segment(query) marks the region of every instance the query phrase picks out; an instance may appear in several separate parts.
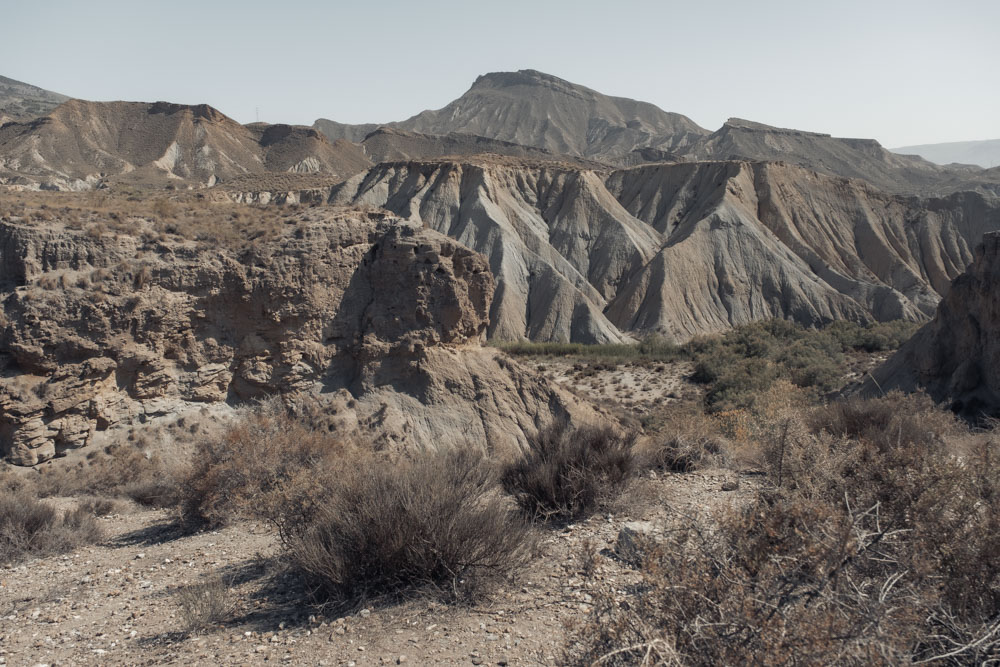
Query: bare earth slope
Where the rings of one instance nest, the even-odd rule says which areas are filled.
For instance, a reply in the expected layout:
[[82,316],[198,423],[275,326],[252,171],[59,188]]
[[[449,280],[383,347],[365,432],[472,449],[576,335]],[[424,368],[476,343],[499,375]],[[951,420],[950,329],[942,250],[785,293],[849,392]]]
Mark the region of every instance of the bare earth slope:
[[1000,182],[978,169],[944,168],[913,155],[901,155],[888,151],[873,139],[836,138],[825,134],[773,127],[733,117],[717,131],[702,139],[684,154],[690,159],[787,161],[833,175],[863,179],[885,191],[907,193],[949,192],[982,185],[1000,191]]
[[[623,98],[610,97],[593,90],[535,70],[522,70],[517,72],[499,72],[480,76],[466,93],[441,109],[425,111],[409,119],[388,125],[403,130],[436,135],[464,133],[543,149],[552,153],[603,160],[623,156],[638,148],[653,147],[671,151],[687,146],[708,132],[681,114],[665,112],[651,104]],[[371,125],[348,126],[321,119],[313,125],[333,137],[355,138]]]
[[171,180],[209,185],[245,174],[272,171],[323,172],[346,177],[370,165],[358,147],[344,141],[332,143],[311,128],[282,125],[243,126],[207,105],[189,106],[166,103],[90,102],[71,100],[44,117],[27,123],[8,124],[0,128],[0,181],[58,189],[84,189],[107,179],[151,180],[162,183]]
[[[545,150],[510,142],[468,134],[456,133],[437,135],[408,132],[388,127],[381,127],[365,137],[361,144],[366,155],[375,163],[390,161],[430,159],[445,156],[455,156],[474,155],[486,153],[544,160],[555,160],[559,157]],[[599,163],[578,159],[564,158],[581,166],[600,167]]]
[[441,235],[383,214],[319,209],[300,214],[282,228],[278,237],[241,251],[188,241],[146,240],[141,219],[135,221],[136,234],[93,235],[54,224],[0,222],[0,298],[5,306],[0,341],[0,451],[17,464],[30,465],[91,442],[97,432],[212,404],[241,402],[284,392],[324,402],[344,433],[357,432],[376,446],[431,448],[470,441],[512,451],[525,444],[526,434],[559,417],[586,418],[587,410],[534,374],[481,345],[495,285],[484,257]]
[[0,75],[0,125],[7,121],[20,120],[27,120],[40,116],[45,115],[60,104],[70,99],[69,97],[18,81]]
[[836,319],[867,320],[918,319],[930,317],[941,294],[972,258],[972,249],[986,231],[1000,229],[1000,201],[985,194],[965,193],[927,200],[881,193],[862,181],[833,178],[793,165],[772,163],[712,162],[648,165],[605,173],[565,164],[508,159],[472,158],[384,163],[333,188],[331,202],[382,207],[448,235],[486,255],[498,283],[489,332],[493,338],[603,342],[656,332],[680,339],[763,318],[789,318],[810,326]]
[[863,391],[872,394],[897,388],[907,391],[925,389],[936,401],[948,401],[954,410],[973,418],[1000,414],[1000,338],[996,335],[1000,328],[1000,232],[985,235],[968,270],[956,279],[940,304],[933,320],[922,328],[894,356],[875,372]]

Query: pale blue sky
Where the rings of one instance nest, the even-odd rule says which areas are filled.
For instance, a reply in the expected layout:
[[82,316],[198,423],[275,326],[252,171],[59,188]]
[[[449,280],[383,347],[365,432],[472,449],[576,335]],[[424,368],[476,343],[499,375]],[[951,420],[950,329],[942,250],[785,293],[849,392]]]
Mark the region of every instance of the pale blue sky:
[[208,103],[242,122],[254,121],[257,106],[263,121],[311,124],[318,116],[354,123],[401,120],[427,108],[439,108],[466,91],[477,75],[491,71],[535,68],[606,93],[640,99],[682,114],[713,131],[729,116],[843,136],[875,137],[886,146],[1000,138],[1000,0],[907,1],[881,0],[831,2],[760,0],[700,2],[618,0],[613,2],[427,0],[356,3],[307,0],[221,2],[184,0],[45,0],[1,0],[0,74],[81,98]]

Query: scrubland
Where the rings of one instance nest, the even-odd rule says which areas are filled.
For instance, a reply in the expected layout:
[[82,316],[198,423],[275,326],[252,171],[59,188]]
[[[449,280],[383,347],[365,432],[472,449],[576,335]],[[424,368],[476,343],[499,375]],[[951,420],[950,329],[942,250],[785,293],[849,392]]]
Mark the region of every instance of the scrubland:
[[[626,366],[679,377],[670,392],[636,406],[626,385],[611,391],[624,426],[554,423],[540,430],[518,457],[487,456],[485,448],[399,453],[377,452],[288,412],[277,400],[260,405],[219,431],[206,431],[186,457],[165,459],[129,441],[32,470],[0,471],[0,557],[9,567],[105,541],[98,517],[156,507],[173,537],[225,530],[232,541],[248,526],[264,526],[275,553],[262,567],[292,582],[289,602],[321,624],[376,609],[405,609],[417,599],[470,617],[518,590],[552,553],[552,541],[573,534],[571,579],[588,593],[565,618],[542,659],[510,647],[503,662],[598,665],[841,664],[982,664],[1000,660],[1000,451],[990,423],[969,425],[920,396],[844,397],[840,391],[873,357],[897,347],[913,328],[902,323],[862,327],[839,322],[813,332],[782,322],[765,322],[678,346],[655,340],[634,347],[504,346],[510,354],[564,380],[612,378]],[[178,633],[163,640],[181,646],[185,638],[245,628],[247,604],[232,577],[210,568],[197,583],[172,592]],[[682,502],[670,491],[697,477],[725,481],[699,494],[697,511],[662,519]],[[628,550],[608,535],[624,518],[648,519],[649,529],[630,533]],[[469,654],[444,653],[441,662],[469,662]],[[562,587],[553,575],[544,596]]]

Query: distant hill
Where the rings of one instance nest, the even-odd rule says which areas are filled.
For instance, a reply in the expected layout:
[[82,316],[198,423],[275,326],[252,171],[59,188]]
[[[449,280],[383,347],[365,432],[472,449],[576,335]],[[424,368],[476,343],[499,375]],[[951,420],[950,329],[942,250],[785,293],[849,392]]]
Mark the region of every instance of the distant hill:
[[421,159],[443,156],[453,156],[474,155],[487,153],[540,160],[557,160],[561,158],[575,164],[596,167],[600,164],[582,159],[555,155],[546,150],[509,142],[461,133],[451,133],[444,135],[436,135],[408,132],[388,127],[381,127],[365,137],[361,143],[366,155],[374,162]]
[[62,104],[46,116],[27,122],[9,123],[0,128],[0,183],[58,189],[81,189],[114,179],[161,185],[174,180],[206,185],[248,174],[271,172],[323,173],[346,177],[371,165],[359,146],[345,141],[331,142],[311,127],[257,124],[244,126],[206,104],[193,106],[167,103],[99,102],[72,100]]
[[[1000,193],[1000,177],[972,166],[953,165],[945,167],[912,155],[901,155],[888,150],[872,139],[836,138],[828,134],[781,128],[733,118],[715,132],[706,131],[682,114],[666,112],[649,103],[610,96],[535,70],[486,74],[479,77],[465,94],[439,110],[425,111],[404,121],[386,124],[380,127],[426,135],[418,152],[370,152],[372,160],[420,158],[468,153],[476,147],[468,141],[440,141],[440,153],[428,136],[473,136],[528,147],[521,152],[509,148],[502,153],[521,156],[530,147],[558,155],[589,159],[617,167],[659,162],[722,160],[784,161],[830,175],[863,179],[889,192],[912,194],[940,194],[977,188]],[[379,127],[373,124],[347,125],[319,118],[313,126],[331,138],[361,142]],[[450,150],[459,143],[463,150]]]
[[70,98],[64,95],[46,90],[26,83],[0,76],[0,124],[13,120],[25,120],[44,115]]
[[977,165],[985,168],[1000,167],[1000,139],[991,140],[943,143],[908,146],[890,149],[895,153],[909,155],[917,155],[936,164],[943,165],[955,163]]
[[[491,73],[479,77],[465,94],[439,110],[428,110],[404,121],[386,124],[396,129],[434,135],[461,133],[543,149],[551,153],[605,160],[619,158],[641,148],[652,147],[671,152],[688,146],[708,132],[683,115],[666,112],[651,104],[624,98],[606,96],[596,91],[535,70]],[[361,132],[370,133],[372,125],[349,126],[319,118],[313,126],[334,138],[356,139]]]

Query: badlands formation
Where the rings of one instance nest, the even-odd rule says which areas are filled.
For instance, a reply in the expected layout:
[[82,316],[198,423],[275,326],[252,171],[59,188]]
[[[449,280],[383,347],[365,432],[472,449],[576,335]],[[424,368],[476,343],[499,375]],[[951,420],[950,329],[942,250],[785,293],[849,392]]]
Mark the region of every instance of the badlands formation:
[[380,212],[314,209],[287,220],[277,238],[242,251],[184,240],[149,241],[136,219],[137,234],[94,234],[57,225],[11,220],[0,223],[0,274],[4,315],[0,360],[0,432],[5,456],[18,465],[33,465],[122,426],[223,402],[239,403],[281,393],[293,404],[319,400],[345,435],[362,432],[379,448],[432,448],[472,442],[503,452],[518,451],[529,432],[560,418],[587,419],[593,411],[483,343],[495,284],[483,257],[440,234]]
[[937,401],[947,404],[955,411],[971,418],[1000,413],[1000,324],[1000,232],[991,232],[984,236],[968,269],[952,283],[950,290],[942,300],[932,321],[919,330],[890,360],[876,371],[862,390],[871,395],[892,389],[907,391],[924,390]]
[[276,235],[242,250],[145,232],[139,218],[134,232],[107,234],[68,228],[55,215],[27,221],[10,215],[0,223],[4,320],[0,342],[0,433],[3,451],[17,463],[32,464],[91,441],[106,429],[202,403],[239,402],[275,393],[320,395],[350,407],[339,409],[350,428],[366,428],[388,444],[434,445],[466,437],[516,449],[534,428],[584,407],[480,343],[488,339],[622,344],[655,334],[677,341],[772,317],[816,327],[840,319],[858,322],[929,319],[985,234],[1000,229],[1000,172],[972,167],[946,167],[886,151],[876,142],[775,128],[734,118],[714,133],[647,103],[607,96],[538,71],[482,75],[457,101],[396,124],[349,126],[319,119],[313,127],[238,123],[207,105],[68,100],[4,80],[0,103],[16,119],[0,126],[0,184],[18,190],[102,190],[169,198],[191,189],[206,199],[263,205],[310,205]]

